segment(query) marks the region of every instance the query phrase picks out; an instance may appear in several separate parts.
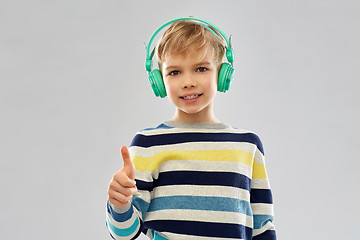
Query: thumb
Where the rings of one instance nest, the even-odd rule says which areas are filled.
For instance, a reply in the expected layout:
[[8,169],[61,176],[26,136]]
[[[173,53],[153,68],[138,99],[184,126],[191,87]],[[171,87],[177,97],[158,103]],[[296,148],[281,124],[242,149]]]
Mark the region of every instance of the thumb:
[[129,151],[127,147],[125,146],[124,145],[121,149],[121,153],[123,160],[124,166],[123,164],[123,169],[126,174],[131,180],[135,180],[135,168],[133,162],[131,160]]

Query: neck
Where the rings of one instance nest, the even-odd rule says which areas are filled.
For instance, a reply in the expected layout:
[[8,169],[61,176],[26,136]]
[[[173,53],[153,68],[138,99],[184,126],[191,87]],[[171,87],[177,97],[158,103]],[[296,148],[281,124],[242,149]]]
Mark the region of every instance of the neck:
[[220,123],[220,122],[215,116],[213,112],[214,111],[201,111],[197,113],[191,114],[184,112],[181,110],[177,108],[175,113],[172,119],[173,121],[182,122],[195,122],[214,123]]

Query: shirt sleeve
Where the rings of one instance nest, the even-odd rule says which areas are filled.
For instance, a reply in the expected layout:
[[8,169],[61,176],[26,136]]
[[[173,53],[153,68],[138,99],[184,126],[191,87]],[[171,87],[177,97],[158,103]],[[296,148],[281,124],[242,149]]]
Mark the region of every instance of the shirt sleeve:
[[276,240],[276,235],[274,226],[273,222],[274,216],[273,205],[273,201],[272,194],[266,170],[265,165],[264,153],[263,149],[262,144],[259,138],[258,139],[257,148],[254,156],[253,167],[253,172],[251,184],[250,201],[253,214],[253,240]]
[[136,135],[130,146],[129,151],[136,170],[135,179],[138,192],[133,196],[132,203],[127,206],[120,208],[115,206],[108,201],[107,204],[107,216],[106,214],[107,227],[112,238],[118,240],[136,239],[142,232],[146,233],[147,229],[144,229],[143,224],[147,212],[149,208],[151,197],[151,192],[153,188],[153,176],[154,172],[150,171],[144,171],[139,168],[139,163],[144,155],[148,154],[146,148],[140,147],[137,140],[139,135]]

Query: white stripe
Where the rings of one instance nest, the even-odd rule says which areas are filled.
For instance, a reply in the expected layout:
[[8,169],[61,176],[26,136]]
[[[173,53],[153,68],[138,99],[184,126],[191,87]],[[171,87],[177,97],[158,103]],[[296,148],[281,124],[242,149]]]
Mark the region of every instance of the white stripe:
[[251,206],[253,213],[253,215],[274,215],[273,204],[257,203],[252,203]]
[[[151,157],[159,153],[167,151],[195,151],[218,150],[237,150],[247,152],[252,154],[256,153],[256,145],[246,142],[196,142],[196,144],[193,142],[188,142],[184,143],[163,145],[156,146],[144,148],[145,147],[134,146],[130,147],[129,150],[131,156],[135,156],[134,155],[145,158]],[[262,152],[258,151],[260,154]]]
[[164,162],[158,170],[153,172],[149,171],[144,171],[136,170],[135,175],[136,179],[148,182],[152,182],[154,179],[158,179],[159,172],[184,171],[193,171],[216,172],[229,172],[238,173],[250,178],[252,177],[252,168],[244,164],[239,162],[221,161],[222,162],[195,160],[172,160],[165,163]]
[[[133,196],[136,197],[137,197],[141,199],[149,204],[151,200],[151,193],[149,191],[145,190],[138,190],[138,192]],[[134,210],[136,209],[135,207]]]
[[170,186],[166,186],[156,187],[153,193],[153,198],[163,197],[176,196],[196,196],[211,197],[215,197],[234,198],[250,202],[250,194],[248,190],[233,187],[217,186],[208,186],[186,185],[174,185]]
[[140,225],[139,225],[138,229],[134,233],[129,236],[123,237],[116,235],[109,227],[108,229],[112,236],[117,240],[128,240],[133,238],[137,233],[139,229]]
[[158,179],[158,176],[159,172],[157,171],[151,172],[153,171],[147,171],[135,170],[135,178],[139,180],[141,180],[147,182],[153,182],[154,179]]
[[123,229],[131,227],[134,223],[137,217],[136,213],[134,212],[131,218],[124,222],[118,222],[115,220],[113,218],[109,212],[107,212],[107,216],[110,221],[112,224],[113,225],[118,228]]
[[256,149],[255,155],[254,158],[258,164],[263,165],[265,163],[264,159],[264,155],[261,153],[259,149]]
[[194,210],[172,209],[167,210],[161,210],[153,212],[149,212],[146,217],[144,221],[160,220],[158,219],[165,220],[173,220],[194,221],[219,223],[240,224],[252,228],[253,226],[253,220],[252,216],[248,216],[244,214],[231,212],[204,211],[200,210]]
[[270,187],[268,179],[265,179],[253,178],[251,182],[251,188],[254,189],[270,189]]
[[170,172],[175,170],[178,171],[194,171],[217,172],[229,172],[238,173],[244,175],[249,178],[251,178],[252,172],[252,168],[244,164],[239,162],[221,161],[213,161],[191,160],[174,160],[170,161],[167,161],[166,164],[161,165],[160,172]]
[[237,239],[231,238],[230,238],[208,237],[196,236],[186,235],[171,233],[166,232],[162,232],[162,236],[163,234],[167,239],[176,240],[185,240],[183,239],[190,240],[242,240],[244,239],[235,238]]
[[118,207],[113,204],[109,202],[109,203],[111,207],[115,212],[120,214],[123,213],[127,212],[130,208],[131,206],[130,204],[123,207]]
[[133,206],[134,214],[138,216],[139,216],[139,220],[142,220],[143,218],[142,213],[139,209],[138,211],[137,208]]
[[238,134],[247,133],[251,133],[255,134],[253,132],[241,129],[228,128],[222,129],[214,129],[206,128],[202,129],[192,128],[172,128],[168,129],[164,129],[144,130],[140,131],[136,134],[140,134],[145,136],[149,136],[163,134],[185,133],[192,133],[196,132],[201,133],[240,133]]
[[260,229],[253,229],[253,236],[256,236],[266,231],[267,230],[275,230],[273,223],[269,221],[270,222],[266,222],[268,223],[266,224]]

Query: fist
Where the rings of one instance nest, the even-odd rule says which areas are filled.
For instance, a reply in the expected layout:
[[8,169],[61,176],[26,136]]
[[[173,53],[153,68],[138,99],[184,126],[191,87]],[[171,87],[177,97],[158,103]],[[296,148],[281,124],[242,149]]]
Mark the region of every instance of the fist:
[[126,146],[121,147],[121,153],[123,161],[123,168],[119,171],[113,175],[113,177],[109,185],[108,192],[108,198],[109,202],[118,207],[123,207],[131,203],[132,197],[137,191],[135,180],[135,168],[131,160],[129,152]]

